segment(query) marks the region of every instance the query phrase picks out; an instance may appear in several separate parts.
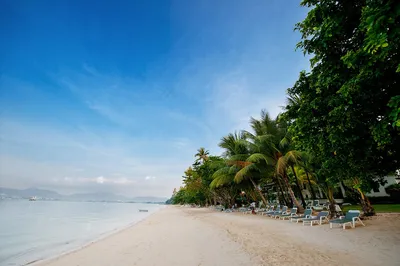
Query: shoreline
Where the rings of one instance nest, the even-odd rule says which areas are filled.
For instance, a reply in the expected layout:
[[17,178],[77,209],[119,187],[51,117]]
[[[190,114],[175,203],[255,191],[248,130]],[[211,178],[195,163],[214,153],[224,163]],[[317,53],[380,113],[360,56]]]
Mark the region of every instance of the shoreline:
[[46,258],[41,258],[22,264],[22,266],[35,266],[55,260],[60,257],[67,256],[72,253],[77,252],[90,246],[100,241],[104,241],[108,238],[116,234],[121,233],[126,230],[130,228],[135,226],[144,221],[153,215],[166,208],[166,206],[160,205],[160,208],[155,211],[151,213],[147,216],[137,221],[132,222],[119,228],[116,228],[110,231],[104,232],[94,239],[90,240],[87,241],[89,242],[83,241],[86,242],[82,244],[67,251],[62,252]]
[[132,226],[86,246],[53,259],[39,262],[34,264],[41,266],[61,266],[80,265],[84,266],[129,265],[169,265],[180,266],[203,265],[316,265],[329,265],[397,265],[400,258],[397,249],[400,244],[400,217],[390,218],[381,217],[365,221],[367,227],[357,227],[353,229],[330,228],[326,225],[312,227],[280,220],[276,220],[260,216],[218,212],[203,208],[189,208],[173,206],[166,206]]
[[[38,266],[61,266],[80,265],[85,266],[120,265],[205,265],[261,265],[254,262],[248,254],[241,249],[240,245],[231,241],[224,231],[208,226],[174,206],[167,206],[150,215],[138,223],[130,227],[84,247],[52,259],[39,261],[33,265]],[[195,240],[192,244],[188,239]]]

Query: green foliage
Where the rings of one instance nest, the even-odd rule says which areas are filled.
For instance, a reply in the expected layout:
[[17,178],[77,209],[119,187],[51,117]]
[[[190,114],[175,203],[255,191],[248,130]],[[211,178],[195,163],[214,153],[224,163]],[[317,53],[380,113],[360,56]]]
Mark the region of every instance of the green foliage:
[[311,60],[312,69],[310,73],[301,72],[298,80],[292,88],[288,89],[289,98],[285,117],[291,121],[291,130],[298,148],[307,151],[321,160],[320,173],[332,182],[351,179],[353,187],[361,193],[369,191],[375,182],[381,182],[379,178],[398,168],[400,145],[400,133],[397,123],[399,116],[399,89],[400,75],[396,72],[399,65],[400,23],[400,3],[396,1],[342,1],[330,0],[326,1],[306,0],[301,3],[312,8],[304,22],[298,23],[296,27],[302,34],[302,40],[297,47],[313,56]]
[[378,184],[384,184],[382,177],[397,170],[400,162],[400,7],[400,1],[394,0],[379,1],[375,0],[303,0],[302,5],[309,8],[308,16],[294,27],[301,33],[302,39],[296,47],[311,56],[309,73],[303,71],[293,86],[287,90],[288,98],[284,113],[273,119],[263,109],[260,119],[250,118],[251,132],[245,131],[231,133],[221,139],[220,146],[224,151],[221,157],[210,156],[204,148],[200,148],[195,156],[196,160],[183,177],[184,186],[174,196],[174,202],[194,202],[205,205],[217,202],[230,203],[243,191],[254,199],[276,198],[288,205],[292,202],[300,207],[291,187],[297,188],[297,194],[301,197],[300,184],[309,184],[311,188],[318,186],[333,205],[335,186],[341,181],[354,191],[354,200],[361,202],[365,213],[374,214],[373,209],[365,194]]
[[[381,213],[399,213],[400,211],[400,204],[377,204],[373,206],[375,207],[376,212]],[[342,209],[344,213],[348,211],[349,210],[360,210],[362,209],[361,206],[357,205],[346,205],[348,206],[343,206],[343,208]]]

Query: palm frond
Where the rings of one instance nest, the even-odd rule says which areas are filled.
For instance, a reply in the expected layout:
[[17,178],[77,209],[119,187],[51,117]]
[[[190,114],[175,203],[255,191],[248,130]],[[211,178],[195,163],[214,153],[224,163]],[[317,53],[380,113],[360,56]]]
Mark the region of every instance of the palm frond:
[[281,156],[283,157],[280,157],[276,163],[276,173],[279,175],[283,175],[285,173],[288,166],[288,163],[285,157]]
[[230,160],[226,162],[228,163],[227,164],[232,166],[236,166],[237,167],[242,168],[251,164],[252,164],[251,162],[239,160],[236,161]]
[[247,157],[248,159],[248,154],[237,154],[230,156],[228,160],[226,161],[246,161]]
[[250,132],[245,130],[242,131],[246,139],[254,139],[258,136]]
[[233,181],[233,175],[221,175],[213,179],[213,180],[210,184],[210,188],[216,188],[231,184]]
[[230,168],[229,166],[225,166],[225,167],[219,169],[213,173],[212,178],[214,179],[220,176],[224,175],[229,174]]
[[290,139],[286,136],[282,138],[279,143],[279,147],[283,148],[281,149],[286,149],[290,144]]
[[271,134],[266,134],[258,136],[258,140],[261,142],[266,143],[270,145],[275,145],[276,140],[276,136]]
[[257,153],[250,155],[247,159],[248,162],[257,163],[264,162],[268,165],[273,165],[273,159],[272,159],[266,155],[261,153]]
[[286,159],[288,163],[297,164],[302,161],[301,153],[295,150],[294,150],[287,152],[285,155]]
[[244,167],[237,172],[234,178],[234,181],[237,183],[241,183],[245,177],[253,172],[257,171],[257,172],[259,171],[257,167],[253,164],[249,164]]
[[231,165],[233,166],[229,166],[229,174],[232,174],[234,175],[242,168],[237,165]]

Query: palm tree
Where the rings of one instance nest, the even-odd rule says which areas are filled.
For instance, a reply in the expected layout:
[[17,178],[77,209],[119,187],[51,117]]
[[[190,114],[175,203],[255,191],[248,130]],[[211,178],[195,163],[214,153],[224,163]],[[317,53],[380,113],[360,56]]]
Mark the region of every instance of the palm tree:
[[312,182],[311,179],[313,175],[313,170],[312,166],[311,157],[308,153],[303,152],[301,156],[302,160],[301,160],[300,164],[302,171],[303,174],[304,172],[308,185],[309,185],[312,198],[312,199],[316,199],[316,195],[314,190],[313,188],[313,184],[315,184],[315,181]]
[[196,162],[202,161],[200,162],[204,163],[207,159],[208,161],[209,151],[205,150],[206,149],[202,147],[198,149],[196,154],[195,155],[196,159],[197,157]]
[[[294,183],[298,191],[298,193],[302,202],[303,206],[303,207],[307,206],[303,195],[299,180],[299,178],[295,169],[295,166],[299,163],[300,159],[300,154],[298,151],[294,150],[289,150],[285,155],[280,158],[278,163],[278,168],[282,167],[287,169],[289,168],[294,177]],[[283,170],[278,169],[278,172],[281,172]],[[282,166],[279,165],[280,163]]]
[[238,185],[234,181],[234,177],[236,172],[233,168],[229,167],[225,164],[213,174],[213,180],[210,184],[210,187],[213,192],[215,192],[216,196],[226,202],[228,201],[230,204],[234,204],[235,197],[241,189],[239,189]]
[[298,178],[300,184],[309,186],[309,190],[311,194],[311,199],[316,199],[316,195],[313,186],[314,186],[318,185],[314,177],[314,174],[305,170],[301,165],[296,165],[295,168],[297,174],[297,178]]
[[[290,167],[297,180],[295,169],[294,171],[294,166],[299,160],[299,154],[296,150],[291,150],[290,137],[284,124],[278,123],[277,119],[274,120],[270,118],[267,112],[262,111],[260,121],[252,118],[251,125],[255,133],[245,132],[250,147],[253,153],[246,159],[249,164],[248,168],[253,164],[260,165],[269,166],[273,168],[276,175],[282,179],[293,202],[301,213],[304,209],[303,206],[297,201],[289,182],[287,170]],[[304,205],[305,203],[304,199],[300,190],[300,196],[302,199]],[[243,174],[248,170],[244,168],[241,170]]]
[[221,139],[219,146],[225,149],[224,155],[226,158],[226,166],[215,172],[214,177],[213,185],[220,185],[225,184],[232,181],[232,177],[235,183],[239,184],[246,181],[250,181],[251,184],[257,192],[261,198],[265,205],[267,201],[258,185],[258,181],[261,177],[260,172],[256,165],[246,160],[251,156],[250,150],[244,132],[239,133],[235,132],[227,135]]

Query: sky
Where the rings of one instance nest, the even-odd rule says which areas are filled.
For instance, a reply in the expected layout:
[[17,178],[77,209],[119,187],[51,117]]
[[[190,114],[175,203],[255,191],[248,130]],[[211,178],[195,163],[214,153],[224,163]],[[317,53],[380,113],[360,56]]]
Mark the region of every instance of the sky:
[[110,192],[127,196],[156,196],[169,197],[175,187],[179,188],[184,170],[193,163],[196,150],[203,146],[215,156],[223,152],[218,146],[221,137],[237,130],[248,129],[250,116],[257,117],[264,108],[275,117],[285,103],[285,91],[296,81],[300,71],[307,68],[308,62],[301,51],[294,50],[301,34],[294,31],[294,25],[305,18],[307,10],[299,5],[299,0],[221,0],[217,1],[151,0],[76,1],[72,0],[0,0],[0,32],[1,36],[0,51],[0,186],[14,188],[40,187],[64,193]]

